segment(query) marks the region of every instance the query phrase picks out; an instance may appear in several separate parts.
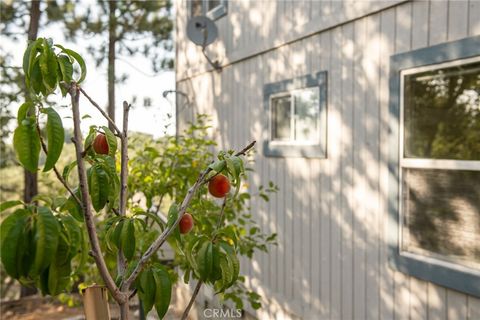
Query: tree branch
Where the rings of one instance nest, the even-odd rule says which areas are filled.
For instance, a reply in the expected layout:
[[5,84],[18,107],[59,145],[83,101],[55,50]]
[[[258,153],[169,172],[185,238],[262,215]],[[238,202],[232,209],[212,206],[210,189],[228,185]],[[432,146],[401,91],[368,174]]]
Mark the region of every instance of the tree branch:
[[197,295],[198,295],[200,289],[203,282],[202,280],[199,280],[195,288],[191,298],[187,307],[183,312],[181,320],[183,320],[187,319],[189,312],[191,308],[192,307]]
[[226,205],[227,197],[225,196],[223,201],[220,214],[219,219],[217,225],[217,231],[221,226],[223,221],[224,213]]
[[[235,154],[233,155],[235,156],[246,155],[247,152],[255,145],[256,141],[254,140],[248,145],[244,148]],[[203,182],[203,184],[207,184],[208,183],[216,176],[220,174],[220,172],[218,172],[216,173],[208,179]]]
[[[121,165],[120,180],[121,184],[120,195],[120,202],[119,215],[125,217],[126,213],[128,190],[127,182],[128,176],[128,117],[130,106],[125,100],[123,103],[123,132],[121,135]],[[118,275],[122,277],[124,276],[127,264],[123,251],[119,248],[117,258],[118,266],[117,264]],[[127,289],[128,292],[128,286]]]
[[[141,271],[146,263],[150,258],[163,244],[176,227],[181,219],[185,213],[193,197],[197,191],[202,185],[206,177],[212,170],[211,168],[207,168],[200,174],[197,180],[193,186],[189,189],[180,207],[177,219],[174,223],[170,228],[166,228],[160,235],[149,247],[142,256],[134,269],[126,281],[125,280],[124,286],[128,288],[138,276]],[[255,145],[255,140],[246,147],[234,155],[243,155],[250,149]]]
[[79,180],[79,183],[82,196],[82,207],[84,214],[87,230],[92,251],[92,255],[95,261],[100,274],[105,284],[116,301],[121,304],[127,301],[127,296],[119,290],[109,272],[102,254],[95,226],[93,214],[91,210],[91,203],[90,196],[88,191],[87,178],[84,161],[82,157],[83,148],[82,143],[83,142],[80,126],[79,98],[80,88],[74,83],[72,83],[69,89],[72,103],[72,108],[74,127],[74,136],[73,141],[75,145]]
[[121,173],[120,181],[121,179],[120,202],[120,215],[125,215],[126,213],[127,200],[128,190],[127,182],[128,174],[128,118],[129,110],[131,106],[125,101],[123,103],[123,130],[121,142]]
[[[193,304],[199,292],[200,288],[204,281],[200,280],[199,281],[196,286],[193,293],[188,305],[186,309],[185,309],[181,319],[184,320],[186,319]],[[226,195],[223,201],[219,218],[217,225],[217,230],[221,227],[223,220],[226,205],[227,199]],[[212,241],[212,242],[216,239],[216,235]]]
[[[72,189],[68,186],[67,182],[65,181],[60,173],[56,167],[55,165],[53,168],[57,178],[62,184],[70,194],[77,203],[81,206],[82,204],[80,200],[75,194]],[[36,128],[39,136],[42,148],[45,154],[48,155],[48,152],[47,147],[43,138],[40,131],[40,128],[37,121],[36,126]]]
[[122,134],[120,130],[116,125],[115,123],[108,115],[92,98],[80,87],[78,88],[80,91],[89,101],[102,115],[109,123],[114,129],[114,132],[115,130],[117,136],[121,137]]

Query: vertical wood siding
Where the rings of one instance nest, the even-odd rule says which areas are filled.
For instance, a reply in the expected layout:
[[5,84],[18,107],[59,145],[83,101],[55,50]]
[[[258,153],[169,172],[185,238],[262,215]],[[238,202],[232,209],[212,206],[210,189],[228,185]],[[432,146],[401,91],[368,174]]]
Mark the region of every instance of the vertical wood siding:
[[[266,114],[263,103],[263,88],[265,84],[326,70],[328,75],[327,159],[287,158],[266,158],[258,147],[253,165],[255,172],[248,181],[248,188],[255,193],[259,186],[273,180],[281,190],[267,203],[252,198],[251,205],[254,216],[264,231],[278,233],[278,246],[270,248],[270,253],[257,253],[252,262],[244,260],[241,265],[242,273],[247,275],[247,284],[263,296],[264,308],[256,313],[259,318],[356,319],[480,319],[480,299],[441,287],[392,270],[388,265],[386,237],[388,178],[388,99],[389,57],[394,54],[480,34],[480,2],[475,0],[402,2],[395,6],[385,6],[385,2],[295,1],[229,1],[228,16],[217,20],[221,40],[208,53],[226,58],[242,51],[246,52],[263,43],[273,43],[288,32],[297,32],[319,19],[327,21],[344,17],[345,22],[309,36],[228,64],[221,73],[204,71],[205,61],[197,49],[189,44],[183,32],[187,21],[185,0],[177,0],[177,70],[177,89],[189,94],[192,105],[179,114],[178,130],[198,112],[211,113],[214,126],[212,134],[217,140],[220,148],[237,149],[254,139],[261,145],[265,137]],[[367,10],[365,15],[348,20],[362,10]]]

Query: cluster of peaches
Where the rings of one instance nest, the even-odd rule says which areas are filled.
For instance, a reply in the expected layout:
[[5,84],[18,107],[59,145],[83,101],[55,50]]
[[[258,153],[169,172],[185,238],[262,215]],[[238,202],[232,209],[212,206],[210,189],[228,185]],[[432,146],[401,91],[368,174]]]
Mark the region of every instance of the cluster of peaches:
[[[220,198],[224,198],[229,192],[231,187],[229,179],[225,175],[219,174],[214,176],[209,180],[208,187],[209,192],[213,197]],[[105,134],[99,133],[95,138],[93,143],[93,147],[94,151],[98,154],[109,154],[109,148],[107,140]],[[193,229],[194,221],[192,215],[186,212],[182,217],[179,223],[179,229],[181,234],[185,234],[191,231],[192,227]]]

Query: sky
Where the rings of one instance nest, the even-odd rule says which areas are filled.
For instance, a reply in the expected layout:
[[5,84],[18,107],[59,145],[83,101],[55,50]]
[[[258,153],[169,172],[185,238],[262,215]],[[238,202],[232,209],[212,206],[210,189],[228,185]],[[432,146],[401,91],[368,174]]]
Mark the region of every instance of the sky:
[[[121,127],[122,111],[122,104],[124,100],[131,103],[136,95],[136,102],[132,104],[129,120],[129,130],[150,134],[158,138],[166,133],[175,134],[174,114],[175,110],[175,94],[169,94],[165,99],[162,94],[166,90],[175,90],[175,78],[174,71],[167,71],[154,75],[151,69],[151,62],[143,57],[120,57],[116,60],[116,67],[117,77],[123,74],[128,74],[128,81],[116,85],[116,114],[117,124]],[[94,61],[80,41],[74,43],[65,40],[61,31],[57,26],[50,26],[39,30],[38,37],[52,38],[53,42],[60,44],[79,53],[85,59],[87,67],[87,77],[81,87],[101,106],[105,107],[108,100],[106,63],[97,68]],[[91,117],[85,117],[82,124],[82,131],[86,133],[90,125],[107,125],[106,121],[96,109],[85,99],[81,98],[80,105],[82,116],[87,114]],[[22,58],[26,45],[26,34],[25,41],[13,42],[0,34],[0,40],[5,51],[13,53],[14,58],[13,66],[22,66]],[[64,99],[59,92],[56,100],[59,104],[64,106],[57,109],[63,119],[64,127],[69,129],[73,126],[68,96]],[[147,96],[152,100],[149,108],[144,107],[144,100]],[[18,104],[11,107],[14,115],[18,108]],[[91,1],[84,1],[80,2],[88,5]],[[167,130],[164,129],[166,124],[170,124]],[[171,119],[166,115],[171,114]]]

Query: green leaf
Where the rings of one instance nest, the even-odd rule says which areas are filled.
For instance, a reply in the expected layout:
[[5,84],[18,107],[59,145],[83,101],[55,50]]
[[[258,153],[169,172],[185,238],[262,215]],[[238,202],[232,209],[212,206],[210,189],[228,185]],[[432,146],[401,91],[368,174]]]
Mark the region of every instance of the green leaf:
[[218,244],[213,244],[212,253],[213,260],[212,267],[212,272],[210,278],[211,282],[213,283],[217,280],[221,279],[222,277],[222,272],[220,268],[220,264],[221,254]]
[[91,126],[89,130],[89,132],[85,139],[84,143],[84,147],[88,154],[88,155],[93,156],[95,155],[95,153],[92,145],[97,133],[96,128],[96,126]]
[[113,243],[112,236],[115,229],[112,225],[106,227],[105,240],[107,251],[113,253],[115,252],[112,246]]
[[135,216],[139,216],[143,215],[150,218],[157,223],[158,226],[163,230],[165,226],[165,224],[160,218],[160,217],[153,213],[149,212],[142,211],[134,214]]
[[32,48],[35,46],[36,42],[37,41],[31,41],[28,45],[24,53],[23,57],[23,61],[22,66],[24,74],[28,77],[30,68],[29,69],[30,61],[30,55],[32,51]]
[[156,287],[155,298],[155,308],[160,319],[162,319],[168,310],[170,304],[171,298],[172,283],[169,275],[167,271],[162,267],[157,266],[153,271],[153,275],[155,280]]
[[108,127],[104,126],[102,126],[102,128],[104,131],[107,141],[107,143],[109,147],[109,155],[113,158],[115,155],[117,148],[117,141],[116,137],[113,133]]
[[48,149],[48,153],[46,158],[45,165],[43,171],[45,172],[51,170],[55,165],[59,158],[63,148],[64,142],[64,130],[61,118],[57,112],[52,108],[47,108],[42,111],[47,114],[47,122],[46,126]]
[[60,218],[62,224],[64,228],[63,232],[64,231],[68,238],[68,241],[70,245],[70,250],[68,260],[70,260],[76,256],[79,252],[81,248],[82,235],[82,231],[80,227],[76,221],[72,216],[66,215],[62,215]]
[[[70,195],[67,200],[63,205],[61,208],[62,211],[66,211],[70,213],[71,216],[77,220],[77,221],[82,222],[84,221],[84,217],[83,210],[80,204]],[[81,194],[81,192],[79,188],[77,188],[73,190],[73,192],[77,197],[80,201],[82,199]]]
[[241,158],[237,156],[236,156],[229,157],[233,163],[237,175],[237,179],[241,174],[243,174],[245,170],[244,167],[243,162]]
[[60,45],[54,45],[59,48],[65,53],[69,56],[76,60],[78,64],[79,64],[81,69],[81,73],[80,78],[75,81],[79,84],[85,79],[87,70],[86,67],[86,65],[83,58],[77,53],[75,51],[68,49],[67,49]]
[[225,160],[218,160],[213,163],[209,165],[209,168],[217,172],[217,173],[222,171],[225,167]]
[[236,254],[235,249],[225,242],[221,241],[219,244],[226,254],[226,259],[227,257],[228,263],[232,265],[233,275],[232,280],[228,283],[226,283],[226,287],[224,288],[227,288],[234,284],[234,283],[238,278],[240,270],[240,266],[238,258]]
[[155,302],[156,292],[156,283],[151,269],[145,269],[141,274],[139,278],[140,287],[138,291],[140,298],[142,302],[145,316],[150,311],[153,307]]
[[34,112],[34,110],[32,110],[34,106],[33,102],[29,101],[27,101],[20,106],[17,113],[17,121],[18,125],[21,125],[22,123],[27,117],[32,112]]
[[210,277],[213,267],[213,244],[209,241],[205,241],[198,252],[196,261],[200,278],[204,281],[207,281]]
[[24,53],[23,60],[23,70],[25,75],[27,87],[31,87],[31,82],[33,65],[42,42],[41,38],[37,39],[37,40],[30,42],[27,48]]
[[121,236],[121,246],[124,254],[127,260],[131,260],[133,258],[135,251],[135,242],[134,225],[134,221],[130,219],[126,219],[122,229]]
[[38,38],[29,45],[31,45],[31,49],[29,50],[28,65],[28,70],[23,69],[25,73],[28,77],[29,76],[31,75],[34,63],[35,60],[39,61],[38,60],[37,56],[38,52],[41,52],[41,47],[43,42],[43,38]]
[[0,212],[2,212],[13,207],[24,204],[22,201],[18,200],[12,200],[10,201],[6,201],[0,204]]
[[96,164],[87,170],[88,177],[88,181],[89,193],[91,197],[93,207],[97,212],[104,208],[107,202],[110,189],[110,183],[107,174],[101,165]]
[[191,273],[191,269],[189,268],[188,267],[185,271],[183,279],[184,283],[187,284],[189,283]]
[[38,288],[39,288],[43,296],[50,294],[50,291],[48,287],[49,269],[50,268],[47,268],[39,274],[39,277],[37,278],[37,282],[36,284]]
[[39,274],[48,267],[54,258],[56,253],[58,244],[60,231],[58,222],[57,220],[49,208],[45,207],[38,207],[38,212],[35,223],[34,230],[35,256],[33,264],[30,270],[30,274],[34,276]]
[[225,159],[227,167],[227,168],[230,173],[235,179],[236,182],[237,176],[237,172],[234,163],[230,157],[229,157]]
[[0,227],[0,236],[1,260],[6,272],[15,279],[18,279],[19,275],[19,266],[22,262],[23,250],[19,250],[24,239],[23,234],[25,231],[25,226],[27,222],[28,215],[28,211],[23,209],[19,209],[8,216],[2,223]]
[[58,64],[55,53],[51,47],[47,44],[47,40],[44,39],[43,50],[42,54],[40,54],[40,60],[39,58],[40,67],[41,75],[42,73],[43,82],[48,91],[48,93],[53,92],[56,87],[58,80],[57,81],[58,69]]
[[114,231],[112,237],[113,237],[112,240],[118,249],[121,249],[122,247],[121,236],[123,227],[125,220],[124,218],[117,223]]
[[40,141],[38,133],[35,126],[35,121],[33,117],[23,120],[22,124],[18,125],[14,132],[13,142],[15,151],[18,159],[22,166],[28,170],[32,172],[36,172],[38,167],[39,156],[40,150]]
[[233,266],[230,260],[225,257],[227,256],[221,256],[220,259],[220,266],[221,272],[222,284],[220,292],[222,292],[230,286],[234,277],[234,273]]
[[72,255],[71,251],[75,248],[71,245],[73,245],[70,240],[66,230],[63,230],[59,237],[57,252],[53,260],[48,269],[49,270],[48,277],[48,289],[51,295],[56,295],[60,293],[65,287],[69,283],[71,270],[71,265],[70,263]]
[[57,59],[60,70],[61,70],[62,80],[68,84],[71,82],[73,74],[73,66],[71,62],[69,57],[66,55],[58,55]]
[[51,207],[52,203],[53,200],[51,196],[44,194],[37,194],[32,198],[31,202],[35,202],[36,203],[41,201],[45,203],[46,206]]
[[72,162],[66,166],[65,167],[62,174],[63,179],[67,182],[68,182],[69,177],[72,170],[76,167],[77,163],[77,161],[74,161]]
[[36,94],[40,94],[41,92],[45,97],[47,94],[47,90],[44,84],[40,66],[39,59],[38,57],[34,62],[30,76],[30,81],[29,79],[30,86]]
[[192,239],[187,243],[185,251],[185,255],[189,263],[193,270],[197,270],[198,269],[196,261],[193,256],[193,254],[196,250],[197,246],[201,244],[203,242],[200,240],[206,240],[206,238],[202,237],[192,237]]
[[167,228],[168,228],[172,227],[178,218],[178,207],[175,203],[171,205],[167,216]]
[[[24,231],[17,247],[17,251],[22,252],[22,257],[20,262],[18,263],[19,275],[24,278],[28,277],[29,272],[34,260],[35,252],[34,234],[33,233],[32,225],[28,219],[27,221],[26,230]],[[31,212],[28,213],[31,214]]]

